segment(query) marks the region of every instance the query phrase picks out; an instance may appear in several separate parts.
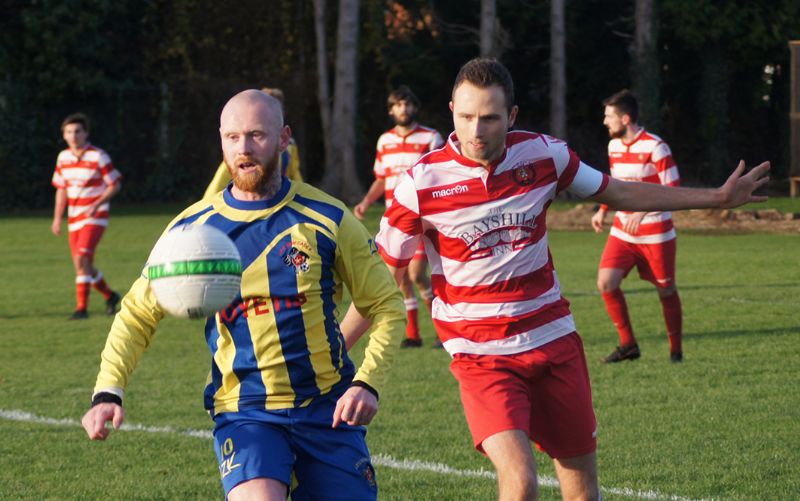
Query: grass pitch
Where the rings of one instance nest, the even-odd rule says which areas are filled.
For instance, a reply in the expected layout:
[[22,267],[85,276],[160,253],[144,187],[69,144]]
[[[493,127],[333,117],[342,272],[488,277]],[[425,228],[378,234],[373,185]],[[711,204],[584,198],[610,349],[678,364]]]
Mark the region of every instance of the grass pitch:
[[[598,361],[616,345],[616,335],[595,289],[596,266],[606,237],[587,232],[551,232],[551,246],[564,293],[570,301],[586,349],[599,425],[599,468],[605,499],[794,499],[800,491],[800,468],[797,461],[800,442],[800,308],[800,241],[796,235],[754,235],[706,236],[681,233],[678,243],[678,282],[685,313],[684,364],[671,365],[659,301],[651,285],[633,276],[624,282],[633,323],[643,354],[640,360],[606,367]],[[201,393],[209,363],[200,321],[166,319],[132,379],[126,395],[126,423],[141,427],[116,433],[105,443],[88,441],[78,423],[88,404],[111,317],[104,316],[101,296],[92,293],[89,321],[66,322],[74,306],[73,275],[65,237],[52,237],[47,215],[0,219],[0,409],[0,499],[28,500],[141,499],[219,499],[223,498]],[[473,450],[445,352],[428,348],[434,335],[427,317],[422,319],[425,348],[400,352],[367,439],[377,464],[381,500],[490,500],[497,497],[489,461]],[[113,289],[124,292],[140,272],[149,251],[164,226],[178,210],[114,212],[96,260]],[[549,458],[536,453],[542,479],[541,499],[559,499],[557,488],[547,486],[553,473]],[[374,229],[380,210],[374,206],[368,226]]]

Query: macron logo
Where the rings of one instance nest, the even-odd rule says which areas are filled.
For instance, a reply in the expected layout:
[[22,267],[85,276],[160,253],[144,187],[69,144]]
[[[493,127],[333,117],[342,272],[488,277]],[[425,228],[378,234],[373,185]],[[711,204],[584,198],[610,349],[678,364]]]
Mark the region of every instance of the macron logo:
[[432,192],[432,196],[434,199],[444,197],[450,196],[456,194],[460,194],[465,193],[469,191],[469,187],[464,185],[459,185],[449,188],[438,190]]

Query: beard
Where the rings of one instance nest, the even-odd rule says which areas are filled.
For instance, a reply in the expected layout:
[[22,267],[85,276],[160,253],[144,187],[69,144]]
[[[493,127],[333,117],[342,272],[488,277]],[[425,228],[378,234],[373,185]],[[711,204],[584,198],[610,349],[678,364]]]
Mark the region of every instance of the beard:
[[[242,191],[246,192],[263,194],[268,191],[269,184],[274,183],[275,174],[278,170],[280,159],[280,151],[276,149],[276,151],[272,158],[261,161],[250,156],[237,156],[233,162],[226,160],[226,164],[230,173],[235,187]],[[241,172],[240,167],[244,165],[256,167],[253,171],[245,173]]]
[[610,128],[608,131],[610,138],[615,139],[624,137],[627,132],[627,128],[626,126],[622,126],[621,128],[613,132]]
[[393,117],[396,126],[405,127],[409,126],[410,124],[414,123],[415,119],[414,114],[409,114],[398,117],[393,115]]

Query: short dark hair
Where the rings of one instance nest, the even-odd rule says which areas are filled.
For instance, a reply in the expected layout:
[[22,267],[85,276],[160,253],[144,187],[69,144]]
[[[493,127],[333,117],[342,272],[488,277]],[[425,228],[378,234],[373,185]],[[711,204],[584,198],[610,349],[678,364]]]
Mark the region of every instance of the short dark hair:
[[628,114],[632,122],[637,123],[639,116],[638,102],[637,99],[633,93],[627,89],[623,89],[609,97],[603,101],[603,106],[610,106],[616,108],[620,115]]
[[387,98],[387,106],[389,110],[397,103],[401,101],[405,101],[410,104],[411,104],[416,108],[420,108],[420,101],[407,85],[401,85],[391,92],[390,93]]
[[487,88],[493,85],[497,85],[501,87],[506,101],[507,109],[510,111],[514,105],[514,84],[510,73],[504,65],[494,58],[474,58],[463,65],[456,77],[453,87],[453,96],[458,87],[466,81],[480,88]]
[[80,124],[86,132],[89,132],[89,118],[84,114],[79,112],[68,115],[62,122],[61,125],[61,131],[63,131],[67,125],[74,124]]

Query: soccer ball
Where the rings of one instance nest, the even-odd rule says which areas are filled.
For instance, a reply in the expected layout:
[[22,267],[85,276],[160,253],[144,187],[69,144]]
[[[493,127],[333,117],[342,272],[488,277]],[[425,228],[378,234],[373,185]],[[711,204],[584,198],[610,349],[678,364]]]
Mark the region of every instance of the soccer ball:
[[240,290],[242,268],[240,255],[235,245],[223,231],[209,225],[183,225],[173,229],[161,237],[152,250],[146,266],[146,274],[150,281],[150,286],[161,308],[171,315],[182,318],[201,318],[210,316],[230,304]]

